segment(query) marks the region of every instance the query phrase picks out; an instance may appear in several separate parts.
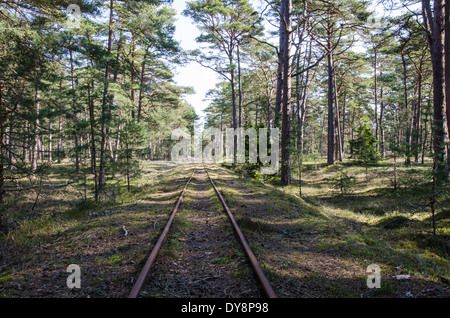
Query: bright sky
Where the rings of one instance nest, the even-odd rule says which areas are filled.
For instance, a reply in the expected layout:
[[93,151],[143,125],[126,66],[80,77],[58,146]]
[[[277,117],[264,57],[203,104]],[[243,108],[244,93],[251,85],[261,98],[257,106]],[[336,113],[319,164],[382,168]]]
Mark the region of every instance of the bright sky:
[[[214,88],[219,79],[216,73],[209,69],[202,67],[197,62],[192,62],[187,65],[182,67],[177,67],[177,70],[175,80],[178,85],[185,86],[189,86],[195,88],[195,94],[185,96],[185,98],[194,108],[197,114],[202,117],[204,116],[203,110],[208,106],[208,102],[204,101],[207,91]],[[200,33],[198,29],[191,19],[182,15],[181,13],[186,7],[186,0],[174,0],[172,6],[177,12],[175,39],[179,41],[181,46],[185,50],[192,50],[198,48],[198,44],[194,41]]]
[[[194,108],[197,114],[203,119],[204,115],[203,111],[208,105],[208,101],[204,100],[208,90],[213,89],[217,83],[223,79],[215,72],[202,66],[195,62],[193,62],[183,67],[177,67],[177,73],[174,80],[181,86],[189,86],[194,88],[195,94],[185,96],[185,98]],[[171,5],[177,12],[177,20],[175,24],[176,28],[175,39],[179,41],[181,46],[185,50],[192,50],[198,48],[198,43],[194,40],[201,34],[197,27],[190,18],[184,16],[180,13],[186,8],[186,0],[173,0]],[[260,8],[260,1],[256,0],[250,0],[256,10]]]

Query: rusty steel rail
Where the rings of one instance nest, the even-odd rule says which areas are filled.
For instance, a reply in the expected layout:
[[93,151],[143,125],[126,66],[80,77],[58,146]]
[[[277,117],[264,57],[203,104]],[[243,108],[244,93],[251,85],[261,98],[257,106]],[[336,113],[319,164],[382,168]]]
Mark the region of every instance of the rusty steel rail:
[[174,219],[179,207],[180,206],[186,190],[193,177],[195,173],[196,169],[194,169],[193,173],[187,182],[166,225],[162,233],[154,247],[141,272],[128,298],[137,298],[139,295],[144,285],[149,274],[150,270],[154,263],[161,247],[166,238]]
[[243,234],[233,216],[224,199],[218,190],[213,181],[208,171],[205,166],[205,170],[211,183],[223,206],[226,211],[241,244],[244,250],[263,289],[265,293],[268,298],[276,298],[278,297],[274,291],[259,264],[254,254],[251,250]]

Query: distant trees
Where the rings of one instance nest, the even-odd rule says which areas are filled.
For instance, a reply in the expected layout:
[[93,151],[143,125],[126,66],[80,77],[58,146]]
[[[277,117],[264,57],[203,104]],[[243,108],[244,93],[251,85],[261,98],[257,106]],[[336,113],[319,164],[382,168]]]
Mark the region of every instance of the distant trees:
[[[134,172],[138,172],[136,160],[140,158],[157,158],[170,151],[170,130],[183,126],[191,127],[197,117],[192,107],[181,100],[184,94],[192,93],[191,89],[174,85],[171,66],[179,63],[181,50],[173,37],[175,11],[160,1],[127,1],[109,0],[100,6],[97,1],[78,1],[82,15],[77,24],[67,24],[67,8],[72,1],[0,1],[0,211],[7,209],[13,194],[30,182],[37,188],[45,175],[46,167],[69,160],[74,164],[70,177],[73,183],[85,178],[91,179],[93,199],[100,200],[112,190],[108,181],[113,173],[123,172],[128,189]],[[108,18],[104,24],[90,18],[101,11],[107,12]]]
[[[375,146],[381,157],[386,157],[391,150],[405,156],[405,164],[410,165],[412,160],[419,162],[428,154],[437,155],[440,171],[444,169],[446,125],[444,113],[446,106],[440,107],[439,90],[444,90],[443,82],[435,79],[439,65],[432,66],[421,22],[425,23],[439,11],[442,17],[444,7],[439,10],[439,1],[430,5],[431,11],[415,12],[411,9],[403,15],[377,20],[369,12],[367,2],[354,0],[278,2],[266,0],[262,5],[260,15],[278,31],[266,34],[251,35],[244,49],[240,50],[240,58],[249,61],[240,67],[243,77],[241,93],[243,100],[258,101],[261,106],[253,105],[254,122],[264,123],[269,127],[280,127],[282,132],[280,181],[285,185],[290,184],[291,157],[295,154],[326,152],[328,165],[342,160],[349,151],[350,141],[355,139],[360,127],[368,123],[376,142]],[[209,108],[207,121],[209,126],[215,126],[220,117],[220,126],[227,125],[233,109],[233,85],[226,85],[215,91],[215,101],[221,100],[220,115],[218,106]],[[444,24],[437,28],[434,21],[427,25],[430,43],[437,45],[433,39],[433,27],[443,33]],[[356,49],[360,42],[364,42],[365,52]],[[445,57],[441,40],[441,61]],[[252,48],[258,48],[263,53],[259,55]],[[210,55],[203,62],[216,59]],[[258,79],[258,84],[251,82],[251,78]],[[276,36],[276,40],[269,39],[269,35]]]
[[[197,43],[204,43],[209,44],[208,48],[210,51],[206,54],[198,50],[191,53],[200,64],[211,69],[219,74],[230,83],[232,108],[233,128],[235,129],[242,126],[242,94],[240,58],[240,47],[251,36],[258,34],[261,30],[259,23],[259,15],[254,10],[247,0],[199,0],[188,2],[187,8],[183,13],[187,16],[191,17],[195,23],[197,23],[202,33],[197,39]],[[236,80],[236,69],[238,77]],[[236,137],[235,139],[235,148],[236,150]],[[239,84],[236,90],[236,83]]]

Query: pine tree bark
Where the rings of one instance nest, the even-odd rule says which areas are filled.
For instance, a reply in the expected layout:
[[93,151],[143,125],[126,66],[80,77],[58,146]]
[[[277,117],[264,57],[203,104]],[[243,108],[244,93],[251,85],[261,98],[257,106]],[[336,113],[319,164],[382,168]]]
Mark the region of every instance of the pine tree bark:
[[[0,204],[3,204],[4,202],[5,189],[4,184],[5,179],[4,178],[4,159],[6,155],[5,150],[4,143],[5,121],[6,116],[5,111],[3,107],[3,88],[1,80],[0,81]],[[1,210],[0,211],[0,224],[2,223],[2,219]]]
[[78,111],[76,108],[76,100],[75,87],[74,74],[73,53],[72,49],[70,47],[69,52],[70,56],[71,72],[71,76],[72,98],[72,105],[74,114],[75,122],[75,132],[74,136],[75,148],[75,172],[78,174],[80,170],[79,147],[79,135],[78,126],[76,122],[77,121],[77,117]]
[[237,51],[238,75],[238,102],[239,114],[238,127],[242,127],[242,92],[241,73],[240,53],[240,48],[239,50],[240,45],[238,43],[237,47]]
[[383,89],[381,86],[380,93],[380,106],[379,125],[378,123],[379,128],[379,132],[380,136],[379,135],[380,149],[381,155],[384,160],[385,156],[385,141],[383,124],[384,114],[384,110]]
[[427,33],[431,53],[431,57],[433,69],[433,114],[432,143],[434,154],[434,158],[435,162],[434,169],[438,182],[448,178],[448,174],[445,159],[445,138],[446,134],[445,115],[445,96],[444,52],[444,0],[434,0],[433,12],[431,8],[431,0],[422,0],[424,23]]
[[60,117],[58,125],[58,140],[57,155],[58,159],[57,160],[58,163],[61,163],[63,147],[62,134],[62,120]]
[[39,120],[40,102],[40,93],[38,88],[36,88],[35,98],[34,102],[35,106],[34,112],[35,120],[34,118],[33,136],[33,140],[31,154],[32,159],[31,168],[31,174],[34,175],[37,169],[38,153],[39,136],[38,135]]
[[[335,146],[336,148],[336,157],[335,159],[341,162],[342,162],[343,158],[342,149],[342,145],[340,117],[340,111],[338,99],[339,90],[338,90],[335,76],[333,76],[334,88],[334,99],[336,119],[335,126],[337,131],[336,138]],[[335,67],[333,64],[333,69],[335,69]]]
[[281,183],[285,186],[289,185],[291,182],[290,159],[289,161],[290,154],[289,150],[290,138],[290,113],[291,91],[291,74],[290,51],[292,40],[292,18],[291,14],[292,8],[292,0],[282,0],[284,10],[281,24],[283,33],[284,33],[282,47],[283,47],[282,66],[283,73],[282,75],[283,79],[282,92],[282,125],[281,148]]
[[[375,46],[374,51],[374,100],[375,106],[374,104],[375,120],[376,129],[375,134],[376,140],[379,141],[379,131],[378,112],[378,90],[377,92],[378,86],[378,74],[377,76],[378,62],[377,49]],[[378,147],[379,147],[379,143],[378,141],[377,146]]]
[[52,124],[50,120],[49,122],[49,142],[48,151],[49,155],[48,158],[49,162],[51,162],[53,161],[52,150],[53,152],[53,147],[52,142],[53,144],[52,131]]
[[328,55],[327,59],[328,61],[328,66],[327,70],[328,74],[328,146],[327,165],[335,165],[335,125],[334,102],[334,86],[333,61],[333,57],[331,37],[331,25],[328,25],[328,41],[327,45]]
[[27,120],[25,123],[24,131],[24,135],[22,143],[22,155],[23,159],[22,159],[24,163],[27,162],[27,139],[28,139],[27,137],[29,129],[29,125]]
[[283,68],[283,59],[285,54],[284,50],[285,50],[283,43],[285,43],[285,37],[286,33],[283,30],[284,26],[283,25],[283,18],[285,14],[286,1],[281,1],[280,6],[280,17],[279,40],[279,44],[280,42],[278,54],[277,79],[277,85],[275,105],[274,124],[272,125],[278,129],[280,122],[280,114],[282,110],[282,103],[283,85],[284,87],[283,80],[284,82],[283,73],[284,75]]
[[[235,132],[238,127],[237,110],[236,92],[235,85],[235,73],[233,68],[231,68],[230,75],[231,92],[232,102],[233,114],[232,118],[233,124],[233,128]],[[234,135],[233,142],[234,143],[233,166],[236,164],[237,144],[237,135]],[[229,62],[230,66],[232,66],[234,61],[233,60],[232,52],[230,52],[229,57]]]
[[144,88],[143,87],[145,80],[145,73],[146,63],[147,53],[145,53],[143,59],[140,75],[140,85],[138,101],[138,123],[140,122],[142,114],[142,106]]
[[420,147],[419,138],[421,131],[420,126],[421,128],[422,116],[422,80],[423,82],[422,75],[422,63],[421,61],[420,69],[418,77],[418,96],[417,103],[416,107],[417,107],[415,115],[415,127],[414,144],[415,162],[418,163],[419,161],[419,151]]
[[[99,193],[97,177],[96,158],[96,154],[95,131],[95,122],[94,105],[94,101],[91,97],[91,88],[88,80],[88,92],[89,112],[89,116],[91,140],[91,169],[94,176],[94,192],[95,200],[98,201],[99,197]],[[92,90],[94,90],[94,81],[92,81]]]
[[[106,64],[104,82],[105,80],[104,87],[102,106],[101,123],[101,144],[100,155],[99,178],[98,185],[100,194],[102,192],[104,187],[105,181],[105,155],[107,144],[107,128],[108,104],[108,89],[110,73],[110,64],[108,60]],[[114,6],[114,0],[111,0],[110,3],[109,31],[108,40],[108,59],[112,49],[112,36],[113,30],[112,30]]]
[[447,163],[450,170],[450,4],[448,0],[447,0],[447,4],[445,7],[445,17],[444,28],[445,32],[444,36],[445,42],[444,48],[445,52],[445,100],[446,110],[447,132],[447,141],[449,142],[447,145]]
[[410,158],[411,154],[411,132],[410,117],[408,109],[409,108],[408,101],[408,96],[407,79],[408,81],[407,72],[407,68],[405,55],[404,50],[404,46],[401,47],[401,55],[403,70],[403,81],[404,99],[404,103],[403,110],[401,116],[403,119],[401,121],[407,125],[405,131],[405,156],[406,154],[405,162],[405,166],[411,166],[411,160]]

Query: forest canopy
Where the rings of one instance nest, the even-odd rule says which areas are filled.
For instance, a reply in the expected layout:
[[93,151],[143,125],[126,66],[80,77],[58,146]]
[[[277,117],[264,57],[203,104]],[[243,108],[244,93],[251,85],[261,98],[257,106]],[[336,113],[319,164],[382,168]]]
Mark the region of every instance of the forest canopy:
[[80,12],[71,11],[71,1],[2,1],[0,21],[0,101],[1,123],[0,203],[5,203],[5,196],[9,190],[21,187],[19,180],[24,177],[39,180],[45,177],[49,165],[67,160],[73,163],[75,180],[83,173],[88,173],[94,182],[94,191],[96,199],[106,190],[106,178],[114,171],[125,171],[129,179],[129,171],[136,169],[135,158],[166,159],[170,148],[170,131],[179,127],[192,128],[197,116],[192,106],[182,99],[184,95],[192,93],[192,88],[177,86],[174,81],[174,68],[182,63],[182,53],[178,43],[173,37],[174,29],[175,11],[162,1],[83,1],[73,8]]

